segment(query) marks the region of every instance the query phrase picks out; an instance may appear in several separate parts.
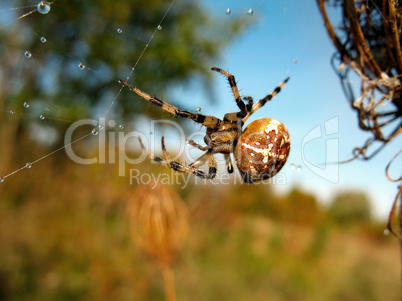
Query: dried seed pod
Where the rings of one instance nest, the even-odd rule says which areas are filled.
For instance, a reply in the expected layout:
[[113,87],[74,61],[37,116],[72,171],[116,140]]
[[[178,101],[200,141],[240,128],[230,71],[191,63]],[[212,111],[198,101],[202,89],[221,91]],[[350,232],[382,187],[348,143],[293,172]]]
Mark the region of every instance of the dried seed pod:
[[134,241],[145,251],[156,259],[160,263],[164,265],[170,265],[177,256],[182,246],[187,234],[188,226],[188,212],[185,204],[181,201],[179,196],[168,186],[159,185],[153,184],[140,186],[134,194],[134,196],[129,203],[130,225]]

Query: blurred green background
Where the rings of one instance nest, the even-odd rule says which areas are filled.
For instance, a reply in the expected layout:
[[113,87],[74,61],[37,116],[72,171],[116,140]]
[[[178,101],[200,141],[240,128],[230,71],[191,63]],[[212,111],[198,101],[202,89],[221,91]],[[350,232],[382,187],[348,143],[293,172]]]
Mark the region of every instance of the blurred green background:
[[[354,191],[342,193],[326,208],[318,204],[314,196],[294,188],[287,194],[277,195],[271,185],[231,185],[191,184],[185,189],[172,186],[181,196],[189,209],[189,234],[177,261],[173,266],[176,277],[177,300],[399,300],[400,269],[398,241],[383,235],[384,223],[373,220],[370,215],[370,207],[364,193]],[[164,300],[163,283],[158,264],[131,240],[127,204],[136,201],[135,187],[129,186],[125,178],[119,177],[115,166],[81,166],[68,162],[58,169],[52,167],[51,158],[20,176],[15,177],[2,192],[0,207],[0,295],[3,300]],[[145,173],[166,174],[166,169],[144,162],[139,168]]]
[[[191,181],[184,189],[179,185],[169,185],[181,196],[189,211],[189,235],[175,264],[177,300],[400,300],[400,255],[396,239],[384,236],[385,221],[376,219],[367,195],[359,189],[340,190],[325,206],[313,195],[296,186],[280,192],[272,185],[211,184]],[[71,162],[62,150],[37,163],[32,168],[7,178],[0,186],[0,300],[164,300],[163,282],[157,262],[142,251],[130,237],[128,204],[135,201],[136,184],[130,186],[128,177],[120,177],[116,164],[82,165]],[[137,61],[158,24],[168,9],[169,3],[161,0],[131,1],[56,1],[48,15],[32,14],[20,20],[16,18],[36,8],[35,3],[27,1],[2,1],[0,32],[0,140],[0,175],[4,175],[62,146],[65,131],[76,120],[102,116],[118,92],[117,80],[126,76]],[[172,86],[201,87],[210,98],[203,106],[213,105],[216,99],[212,83],[211,64],[224,56],[228,45],[235,42],[258,18],[235,14],[229,19],[211,14],[198,1],[177,1],[162,24],[167,30],[158,31],[132,75],[137,86],[163,98]],[[154,120],[169,117],[124,89],[108,116],[126,125],[125,131],[135,130],[142,126],[144,115]],[[165,175],[173,180],[175,174],[146,160],[134,167],[144,174]],[[97,140],[93,137],[74,145],[75,150],[86,157],[97,152]],[[76,134],[76,138],[91,131],[82,127]],[[86,70],[78,70],[79,62],[86,62]],[[33,57],[26,59],[23,54],[28,48]],[[24,101],[30,102],[29,111],[21,107]],[[41,113],[47,116],[42,122],[38,117]],[[123,34],[117,33],[116,28],[122,28]],[[46,44],[39,40],[46,35]],[[139,157],[134,150],[131,156]]]

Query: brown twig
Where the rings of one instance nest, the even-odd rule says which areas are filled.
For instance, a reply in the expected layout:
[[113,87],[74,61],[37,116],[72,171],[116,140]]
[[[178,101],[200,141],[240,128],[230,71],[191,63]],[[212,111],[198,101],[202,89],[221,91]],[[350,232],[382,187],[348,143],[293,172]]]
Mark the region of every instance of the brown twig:
[[[353,158],[339,163],[344,163],[359,159],[368,160],[378,153],[385,145],[402,133],[402,98],[401,94],[402,86],[400,79],[402,67],[402,52],[400,31],[402,20],[401,9],[394,0],[384,0],[377,7],[378,2],[372,1],[339,0],[334,3],[343,3],[343,28],[337,28],[345,34],[341,39],[332,26],[326,12],[325,0],[317,0],[328,34],[339,54],[336,58],[340,61],[341,68],[336,69],[341,80],[343,88],[354,110],[356,110],[360,128],[371,133],[371,137],[367,141],[363,147],[356,147],[353,152]],[[400,185],[399,189],[390,213],[388,225],[391,232],[401,239],[402,220],[399,220],[401,229],[398,233],[392,226],[398,210],[398,200],[402,198]],[[352,85],[348,79],[350,69],[355,71],[361,80],[360,96],[355,99]],[[395,105],[397,109],[389,110],[385,113],[378,111],[388,104]],[[374,142],[380,142],[381,146],[369,155],[367,153],[372,146]],[[397,122],[396,126],[393,131],[385,130],[386,126],[393,122]],[[386,171],[386,175],[390,180],[388,172],[389,167],[401,151],[389,162]],[[375,18],[381,14],[381,20],[370,18]]]
[[396,52],[396,56],[398,64],[399,70],[400,72],[402,69],[402,53],[399,36],[398,28],[396,20],[395,5],[395,0],[388,0],[389,17],[388,17],[387,21],[390,27],[392,39],[393,41],[393,46]]
[[365,64],[366,64],[370,70],[376,77],[380,77],[381,70],[375,61],[367,44],[357,16],[357,13],[355,8],[355,4],[354,0],[344,0],[345,17],[347,18],[350,24],[349,28],[353,38],[354,38],[355,44],[360,55]]

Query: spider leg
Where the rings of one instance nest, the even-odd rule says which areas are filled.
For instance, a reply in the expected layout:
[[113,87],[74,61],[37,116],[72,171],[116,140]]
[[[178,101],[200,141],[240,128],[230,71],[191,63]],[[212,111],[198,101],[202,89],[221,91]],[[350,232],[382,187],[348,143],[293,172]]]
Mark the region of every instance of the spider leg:
[[190,112],[185,110],[182,110],[159,99],[155,97],[152,97],[148,94],[144,92],[122,80],[118,81],[124,85],[144,99],[159,107],[163,110],[177,116],[189,119],[201,124],[206,127],[215,128],[221,124],[222,120],[216,117],[212,116],[195,113]]
[[140,138],[139,139],[142,148],[149,158],[154,161],[161,165],[172,169],[179,172],[189,173],[199,177],[203,179],[213,179],[215,176],[215,174],[207,174],[191,166],[184,165],[176,161],[173,161],[170,156],[166,149],[164,142],[164,137],[162,137],[162,149],[164,153],[166,159],[165,160],[150,153],[144,146]]
[[234,113],[229,113],[225,114],[223,120],[225,121],[238,122],[239,120],[238,112],[232,112]]
[[253,98],[251,96],[250,96],[243,97],[243,100],[248,102],[247,103],[246,108],[248,112],[250,112],[252,108],[253,104]]
[[[239,117],[240,117],[240,119],[244,117],[244,116],[239,116],[239,113],[240,112],[236,112],[232,113],[229,113],[225,114],[223,120],[226,121],[239,122]],[[243,100],[247,101],[246,109],[248,113],[249,112],[250,112],[253,106],[253,98],[249,96],[245,96],[247,97],[243,97]]]
[[186,140],[186,142],[192,146],[197,148],[203,151],[206,151],[212,147],[209,146],[201,146],[201,145],[197,143],[192,140]]
[[143,144],[141,139],[139,138],[138,137],[141,147],[143,150],[147,155],[150,159],[166,167],[170,167],[169,162],[159,157],[155,156],[147,150]]
[[[163,136],[161,140],[162,144],[162,149],[164,153],[166,159],[169,163],[171,168],[175,170],[175,171],[191,173],[202,178],[205,178],[212,179],[216,176],[216,172],[217,168],[215,159],[212,154],[212,150],[209,150],[206,154],[207,159],[209,167],[209,172],[207,176],[204,172],[203,172],[199,170],[195,167],[191,165],[190,166],[184,165],[176,161],[171,160],[171,158],[166,149],[164,142],[164,138]],[[195,163],[200,166],[204,165],[203,164],[203,156],[201,156]]]
[[234,170],[232,161],[229,154],[225,154],[224,156],[226,160],[226,166],[228,173],[233,173]]
[[214,178],[216,176],[217,168],[217,164],[212,152],[212,149],[211,149],[205,154],[207,155],[207,159],[209,171],[208,175],[212,178]]
[[236,103],[240,110],[238,117],[242,118],[246,116],[247,115],[247,111],[245,103],[243,102],[241,98],[236,84],[235,77],[231,74],[219,68],[215,67],[214,66],[211,70],[219,72],[225,76],[228,80],[230,86],[232,90],[233,95],[235,99]]
[[288,77],[277,87],[273,90],[273,92],[261,99],[255,104],[253,105],[251,109],[247,114],[246,116],[242,118],[243,123],[256,111],[262,107],[265,103],[269,101],[278,94],[285,85],[289,79],[289,77]]
[[195,168],[198,168],[205,164],[207,160],[207,153],[205,153],[202,155],[192,163],[188,166]]

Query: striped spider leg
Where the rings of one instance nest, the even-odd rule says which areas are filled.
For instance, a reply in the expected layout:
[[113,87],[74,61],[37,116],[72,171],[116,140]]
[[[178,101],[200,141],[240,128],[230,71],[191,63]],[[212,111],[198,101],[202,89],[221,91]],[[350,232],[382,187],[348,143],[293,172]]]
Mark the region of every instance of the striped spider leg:
[[[191,140],[186,140],[189,144],[205,152],[192,163],[188,165],[172,160],[166,149],[163,136],[161,144],[165,159],[155,156],[148,151],[140,140],[141,146],[150,159],[162,165],[177,171],[192,174],[204,179],[212,179],[216,176],[217,166],[214,155],[220,153],[225,156],[227,172],[232,173],[234,169],[230,154],[234,154],[237,166],[245,182],[250,183],[272,177],[282,168],[287,159],[290,147],[290,139],[286,127],[280,122],[273,118],[261,118],[254,121],[242,132],[243,125],[249,117],[279,93],[289,78],[285,80],[269,94],[255,103],[251,97],[246,97],[242,99],[238,90],[234,76],[219,68],[213,67],[212,70],[223,74],[228,80],[239,111],[225,114],[223,120],[213,116],[194,113],[180,109],[144,92],[122,80],[120,82],[138,95],[161,109],[174,115],[192,120],[207,128],[204,138],[205,147]],[[208,174],[198,169],[204,164],[208,164]]]

